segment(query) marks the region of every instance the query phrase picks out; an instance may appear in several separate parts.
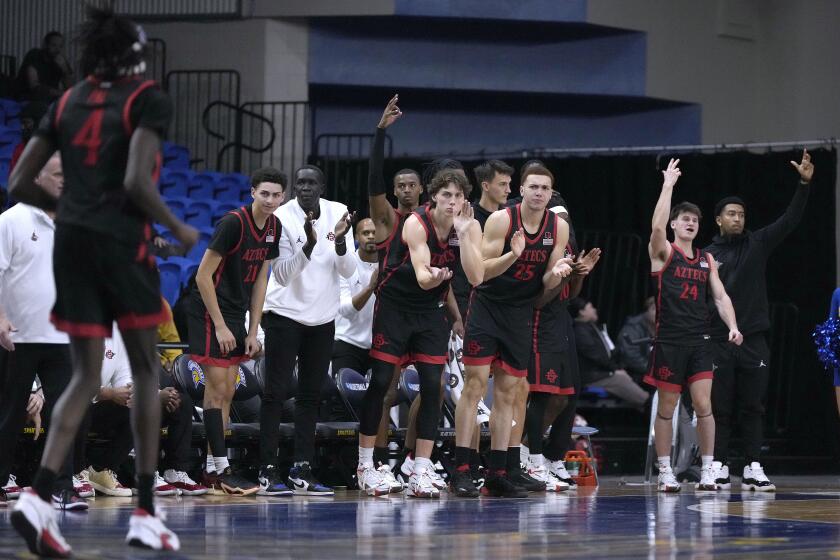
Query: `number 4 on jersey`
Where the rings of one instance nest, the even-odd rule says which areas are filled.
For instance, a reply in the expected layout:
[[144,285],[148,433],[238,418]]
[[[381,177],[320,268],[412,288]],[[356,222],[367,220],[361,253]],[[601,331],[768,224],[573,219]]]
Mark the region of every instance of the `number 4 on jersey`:
[[98,108],[93,111],[76,134],[72,140],[72,146],[84,148],[88,151],[83,161],[84,165],[91,167],[96,166],[98,159],[98,151],[101,144],[101,132],[104,109]]

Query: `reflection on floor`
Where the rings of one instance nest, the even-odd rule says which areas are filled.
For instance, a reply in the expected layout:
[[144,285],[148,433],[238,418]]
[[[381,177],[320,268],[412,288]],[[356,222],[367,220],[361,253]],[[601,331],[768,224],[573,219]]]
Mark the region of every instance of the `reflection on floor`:
[[[652,487],[627,485],[614,478],[604,478],[600,489],[584,488],[564,494],[535,495],[519,500],[444,498],[434,501],[395,496],[375,498],[362,497],[355,491],[341,491],[332,499],[299,497],[280,499],[209,496],[201,498],[161,498],[158,503],[166,511],[169,526],[179,533],[183,547],[182,558],[325,558],[374,557],[382,559],[427,557],[442,558],[593,558],[610,556],[655,558],[768,557],[840,557],[840,486],[836,477],[774,477],[780,491],[776,494],[742,493],[738,490],[699,494],[686,484],[679,495],[658,495]],[[87,514],[62,514],[61,527],[77,558],[158,558],[163,556],[122,545],[132,500],[97,497]],[[25,548],[9,526],[8,508],[0,509],[0,558],[26,557]]]

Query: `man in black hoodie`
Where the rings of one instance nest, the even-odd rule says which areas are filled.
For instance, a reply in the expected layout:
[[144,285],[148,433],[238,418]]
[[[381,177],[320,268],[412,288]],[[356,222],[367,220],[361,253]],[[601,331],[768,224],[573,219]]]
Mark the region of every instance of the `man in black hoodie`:
[[770,355],[766,337],[770,327],[766,286],[766,265],[771,253],[799,224],[807,202],[814,167],[806,150],[800,163],[790,162],[799,174],[799,182],[790,204],[784,214],[773,223],[754,232],[745,229],[745,203],[738,197],[727,197],[716,203],[715,214],[720,233],[705,250],[717,259],[720,277],[733,303],[744,342],[740,347],[726,343],[728,330],[716,312],[712,314],[711,330],[715,375],[712,391],[713,412],[716,422],[715,454],[716,480],[721,488],[730,488],[729,467],[727,463],[731,431],[736,410],[740,412],[741,433],[744,443],[745,463],[742,481],[742,490],[774,491],[775,487],[766,476],[759,460],[763,436],[764,402],[768,383]]

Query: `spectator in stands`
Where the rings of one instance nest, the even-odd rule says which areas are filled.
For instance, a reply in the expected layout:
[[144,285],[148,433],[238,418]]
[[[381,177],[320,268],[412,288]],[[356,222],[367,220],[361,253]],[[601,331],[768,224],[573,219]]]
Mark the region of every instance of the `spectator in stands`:
[[615,346],[604,328],[599,328],[597,310],[592,303],[581,298],[575,298],[569,302],[569,311],[575,320],[574,329],[580,366],[580,371],[583,385],[603,388],[609,393],[618,397],[634,407],[642,410],[649,398],[649,394],[632,379],[619,361],[619,356]]
[[[55,228],[53,212],[48,213],[27,204],[19,204],[0,216],[0,450],[0,484],[9,479],[16,444],[26,419],[26,411],[36,373],[41,381],[47,408],[53,407],[72,377],[68,336],[55,329],[48,319],[56,296],[52,262]],[[69,453],[56,484],[54,499],[60,507],[87,508],[86,503],[73,493],[72,475],[73,455]],[[63,188],[63,176],[60,155],[56,152],[36,177],[35,183],[56,198]],[[5,494],[0,490],[0,502],[5,501]]]
[[19,116],[21,124],[21,140],[15,147],[11,156],[9,173],[11,173],[20,157],[26,145],[30,139],[40,121],[46,113],[48,109],[48,104],[44,102],[32,101],[22,108]]
[[[172,310],[168,302],[164,298],[163,305],[167,313],[167,319],[158,325],[159,342],[164,343],[180,343],[181,339],[178,331],[175,325]],[[163,350],[159,352],[162,368],[168,373],[172,372],[174,362],[177,357],[182,354],[182,351],[177,349],[170,349],[168,350]]]
[[618,340],[619,355],[627,371],[638,381],[648,372],[649,360],[656,323],[656,304],[654,296],[645,299],[644,310],[640,313],[627,318],[619,333]]
[[350,278],[356,270],[356,259],[345,241],[348,233],[353,240],[351,222],[346,205],[321,198],[325,185],[325,175],[317,166],[305,165],[295,172],[295,199],[275,211],[282,225],[278,258],[272,263],[272,272],[267,291],[262,321],[266,344],[265,390],[262,403],[260,429],[261,481],[271,486],[280,480],[275,468],[279,441],[279,420],[292,378],[296,360],[298,364],[298,386],[295,404],[295,427],[294,464],[289,474],[289,485],[298,494],[329,496],[334,494],[333,490],[319,483],[312,473],[310,464],[315,454],[315,431],[321,390],[329,369],[339,304],[339,277]]
[[335,342],[333,347],[332,364],[333,376],[342,368],[350,368],[364,375],[370,367],[371,332],[375,302],[375,291],[378,278],[378,259],[375,240],[375,225],[369,217],[359,221],[356,226],[356,240],[358,244],[356,255],[356,270],[350,278],[340,278],[340,300],[339,313],[335,321]]
[[73,71],[63,52],[65,41],[63,35],[57,31],[51,31],[44,37],[41,48],[33,49],[26,53],[18,73],[18,85],[20,98],[29,101],[43,101],[52,102],[73,84]]

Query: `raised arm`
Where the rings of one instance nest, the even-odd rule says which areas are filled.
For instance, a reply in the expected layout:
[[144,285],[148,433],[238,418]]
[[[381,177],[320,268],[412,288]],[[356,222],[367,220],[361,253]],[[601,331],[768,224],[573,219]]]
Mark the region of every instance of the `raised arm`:
[[376,130],[369,161],[368,190],[371,218],[373,219],[376,229],[376,241],[380,242],[385,240],[391,233],[397,221],[397,213],[388,201],[386,195],[386,186],[383,173],[384,147],[386,134],[385,129],[395,122],[402,114],[397,104],[399,95],[395,95],[389,102],[384,111]]
[[712,255],[707,252],[706,257],[710,267],[709,276],[709,284],[715,305],[721,318],[730,330],[728,340],[736,345],[740,345],[744,339],[738,328],[734,308],[730,298],[726,292],[722,282],[719,277],[717,264]]
[[407,219],[403,228],[403,238],[408,246],[411,260],[418,283],[423,290],[431,290],[451,278],[453,272],[446,268],[431,267],[431,257],[427,243],[427,233],[416,216],[412,215]]
[[481,244],[481,251],[484,264],[484,270],[483,281],[485,282],[502,274],[515,263],[524,250],[525,244],[524,232],[521,228],[512,235],[511,242],[511,250],[506,253],[502,254],[504,248],[507,231],[511,227],[510,216],[507,210],[500,210],[491,214],[486,223]]
[[810,184],[814,171],[814,166],[806,149],[804,150],[800,164],[794,161],[789,162],[799,173],[798,182],[793,197],[784,213],[773,223],[755,232],[756,237],[765,241],[770,250],[779,245],[799,224],[803,215],[810,193]]
[[670,214],[673,188],[682,173],[678,167],[679,159],[671,159],[666,170],[663,171],[663,182],[661,192],[654,211],[652,222],[652,230],[648,249],[651,262],[651,272],[658,272],[664,265],[670,256],[671,248],[667,238],[668,219]]
[[454,226],[458,235],[460,246],[460,260],[467,279],[472,286],[477,286],[482,283],[484,274],[484,264],[481,252],[482,235],[480,226],[473,216],[473,209],[469,202],[465,201],[460,213],[454,218]]

